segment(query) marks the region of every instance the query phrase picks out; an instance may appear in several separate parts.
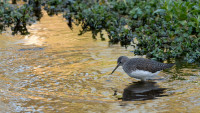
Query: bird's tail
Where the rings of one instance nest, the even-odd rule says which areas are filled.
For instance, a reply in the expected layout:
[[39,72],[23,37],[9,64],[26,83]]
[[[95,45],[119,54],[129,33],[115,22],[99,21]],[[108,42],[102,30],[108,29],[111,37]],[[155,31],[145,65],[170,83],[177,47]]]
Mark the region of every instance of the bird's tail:
[[174,66],[176,64],[174,63],[170,64],[166,64],[165,67],[166,68],[170,68]]

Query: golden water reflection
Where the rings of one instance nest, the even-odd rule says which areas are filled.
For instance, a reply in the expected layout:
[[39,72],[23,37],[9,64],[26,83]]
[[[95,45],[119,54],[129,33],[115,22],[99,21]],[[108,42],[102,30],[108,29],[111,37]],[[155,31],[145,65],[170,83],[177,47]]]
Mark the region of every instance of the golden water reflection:
[[[124,91],[132,81],[137,81],[134,79],[130,79],[120,68],[114,75],[109,75],[116,64],[116,59],[122,55],[133,57],[133,53],[129,52],[132,48],[126,50],[118,45],[109,45],[106,41],[92,40],[90,32],[78,37],[79,27],[75,27],[73,31],[68,28],[66,23],[62,16],[57,16],[49,17],[44,12],[44,17],[36,24],[29,27],[31,34],[25,37],[21,36],[12,36],[4,34],[0,35],[0,58],[2,59],[0,62],[0,102],[0,110],[3,112],[24,112],[28,111],[33,112],[171,112],[173,111],[182,112],[186,111],[193,112],[199,111],[200,102],[199,97],[200,90],[199,77],[197,76],[186,76],[187,80],[183,81],[176,80],[169,82],[167,80],[153,84],[154,89],[158,84],[160,89],[166,88],[168,89],[161,94],[169,96],[159,97],[155,100],[137,101],[125,102],[117,99],[123,97]],[[159,75],[166,77],[171,76],[171,75],[163,72]],[[199,71],[194,69],[196,71],[190,72],[198,75]],[[144,87],[134,87],[139,91]]]

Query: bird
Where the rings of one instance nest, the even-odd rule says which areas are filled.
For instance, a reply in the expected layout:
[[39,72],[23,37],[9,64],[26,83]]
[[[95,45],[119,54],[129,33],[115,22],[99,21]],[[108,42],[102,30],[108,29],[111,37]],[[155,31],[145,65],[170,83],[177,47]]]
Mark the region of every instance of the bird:
[[142,80],[140,81],[145,81],[150,80],[155,77],[157,76],[160,71],[165,69],[170,68],[175,65],[173,64],[167,64],[163,63],[148,59],[144,58],[129,58],[126,56],[120,56],[117,61],[117,65],[114,69],[111,74],[113,74],[118,67],[121,66],[122,66],[123,70],[131,77],[134,78]]

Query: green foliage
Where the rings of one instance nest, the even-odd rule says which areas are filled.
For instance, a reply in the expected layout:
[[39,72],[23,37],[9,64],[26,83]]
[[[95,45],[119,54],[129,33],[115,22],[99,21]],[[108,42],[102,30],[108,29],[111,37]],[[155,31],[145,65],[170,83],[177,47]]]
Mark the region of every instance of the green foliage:
[[[161,5],[159,9],[155,10],[154,13],[152,13],[148,19],[151,20],[151,17],[153,17],[155,21],[155,22],[151,21],[150,24],[146,23],[145,24],[139,31],[144,31],[143,34],[150,38],[148,38],[140,37],[138,45],[139,45],[141,50],[137,50],[137,54],[142,54],[140,53],[145,54],[149,53],[155,58],[160,60],[164,60],[168,58],[178,57],[185,56],[185,58],[184,59],[191,63],[195,61],[195,60],[199,60],[199,46],[200,48],[199,41],[199,21],[200,23],[199,16],[199,3],[197,4],[198,1],[179,1],[181,0],[176,1],[168,0],[164,1],[160,0]],[[147,47],[144,49],[145,45]]]
[[[0,3],[0,32],[7,30],[5,29],[9,27],[10,27],[13,32],[13,34],[17,34],[19,32],[23,35],[27,34],[29,33],[26,27],[28,23],[28,25],[30,25],[35,22],[36,18],[33,16],[35,16],[33,4],[16,5],[5,3]],[[37,1],[39,0],[35,0]]]
[[[147,56],[157,60],[165,60],[171,58],[182,58],[187,61],[191,63],[199,61],[200,57],[200,4],[199,0],[131,0],[65,0],[43,0],[44,8],[50,16],[59,13],[63,13],[63,17],[67,20],[70,28],[73,29],[72,22],[76,25],[80,25],[82,28],[80,35],[86,32],[91,31],[93,35],[93,38],[96,38],[97,34],[100,33],[101,39],[104,40],[103,33],[101,32],[106,31],[110,40],[109,42],[114,44],[120,42],[122,46],[126,47],[132,42],[138,47],[133,51],[137,55],[147,55]],[[23,7],[17,8],[15,12],[10,5],[6,7],[4,3],[0,15],[0,26],[1,30],[7,26],[11,26],[19,20],[23,27],[25,26],[25,23],[29,22],[32,10],[31,8],[23,12]],[[40,0],[39,0],[31,0],[35,3]],[[132,41],[135,38],[137,38],[137,42]]]

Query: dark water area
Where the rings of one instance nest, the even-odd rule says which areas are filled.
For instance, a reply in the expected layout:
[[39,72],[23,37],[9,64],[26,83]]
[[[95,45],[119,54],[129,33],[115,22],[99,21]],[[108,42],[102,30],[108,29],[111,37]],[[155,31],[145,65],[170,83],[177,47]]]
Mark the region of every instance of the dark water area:
[[13,36],[8,33],[4,33],[0,35],[0,108],[1,113],[8,112],[62,112],[78,113],[81,112],[106,112],[110,113],[123,112],[131,113],[146,112],[191,112],[196,113],[200,111],[200,70],[198,65],[190,65],[177,60],[176,65],[170,69],[162,71],[158,75],[163,79],[150,82],[142,83],[135,79],[129,77],[120,67],[112,76],[110,74],[116,65],[116,61],[118,57],[123,55],[131,58],[136,57],[146,57],[144,56],[134,56],[132,46],[126,49],[118,44],[114,45],[110,45],[107,40],[102,42],[99,37],[97,40],[92,39],[92,34],[88,32],[78,37],[80,27],[74,27],[73,31],[68,27],[66,21],[60,15],[49,17],[45,12],[42,19],[28,28],[31,34],[26,36],[17,35]]
[[168,96],[163,94],[166,92],[164,91],[168,88],[159,88],[161,87],[157,85],[156,82],[136,82],[132,84],[125,88],[123,92],[122,98],[118,98],[124,101],[132,101],[147,100],[156,99],[157,97]]
[[43,50],[45,49],[40,47],[36,47],[34,48],[27,48],[17,50],[19,51],[25,51],[30,50],[35,51],[39,50]]

